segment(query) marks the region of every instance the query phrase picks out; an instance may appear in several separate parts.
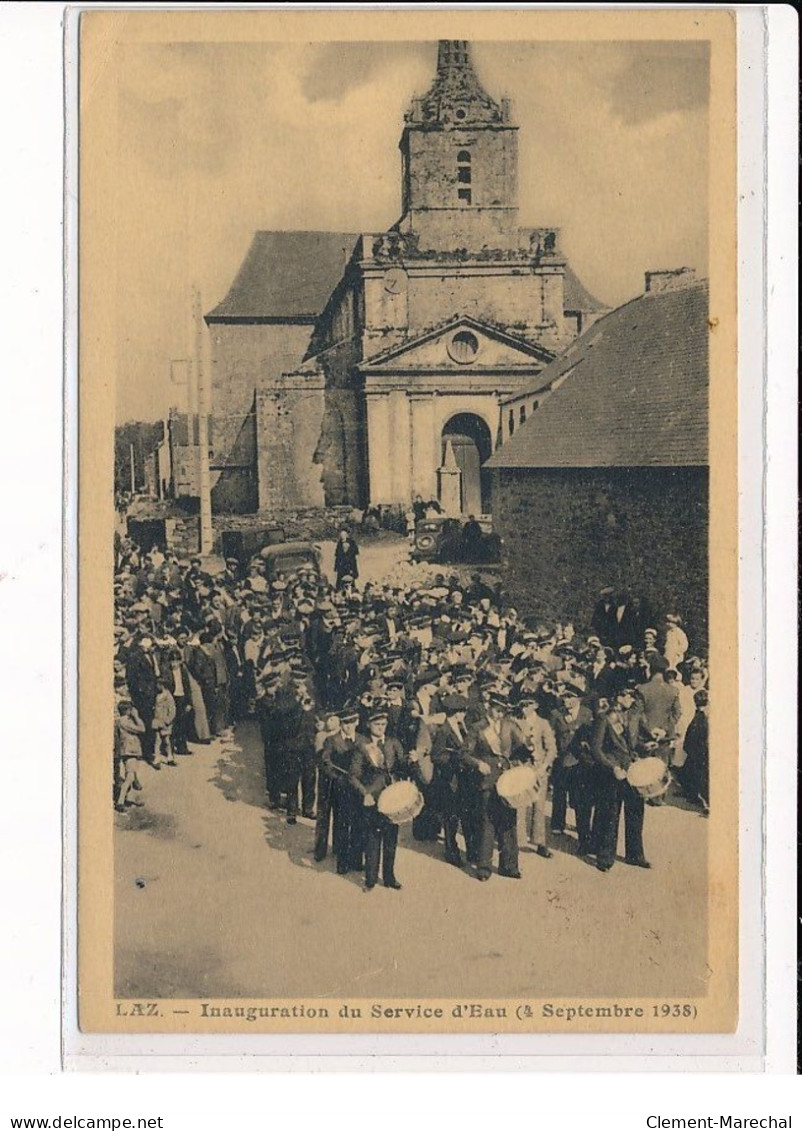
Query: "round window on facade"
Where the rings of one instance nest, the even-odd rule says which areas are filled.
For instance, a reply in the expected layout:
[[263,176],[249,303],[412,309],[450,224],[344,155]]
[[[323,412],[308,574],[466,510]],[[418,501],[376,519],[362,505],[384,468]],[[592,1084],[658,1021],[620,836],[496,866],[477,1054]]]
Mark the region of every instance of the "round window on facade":
[[448,353],[455,362],[462,364],[468,364],[474,361],[479,349],[479,342],[477,338],[472,332],[463,330],[456,333],[451,340],[448,346]]

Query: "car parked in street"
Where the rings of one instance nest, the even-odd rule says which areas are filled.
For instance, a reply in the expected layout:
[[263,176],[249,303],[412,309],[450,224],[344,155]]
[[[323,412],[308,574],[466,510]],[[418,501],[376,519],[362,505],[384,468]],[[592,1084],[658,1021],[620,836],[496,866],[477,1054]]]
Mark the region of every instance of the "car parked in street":
[[442,515],[423,519],[416,523],[414,541],[411,552],[412,560],[442,563],[488,564],[500,561],[502,539],[492,531],[492,519],[484,516],[475,520],[481,528],[481,536],[465,538],[465,524],[459,519]]

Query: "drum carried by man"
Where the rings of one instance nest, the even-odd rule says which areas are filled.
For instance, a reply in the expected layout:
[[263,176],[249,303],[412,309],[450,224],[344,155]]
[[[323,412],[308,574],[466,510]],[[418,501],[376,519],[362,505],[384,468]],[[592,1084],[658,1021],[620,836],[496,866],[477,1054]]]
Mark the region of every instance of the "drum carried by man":
[[[534,767],[521,767],[513,782],[508,778],[501,782],[504,771],[513,772],[513,764],[527,761],[530,756],[524,736],[515,721],[509,716],[508,699],[500,691],[491,691],[488,698],[486,721],[477,725],[468,737],[461,756],[463,767],[470,772],[474,806],[472,817],[476,822],[478,847],[477,878],[482,881],[490,880],[492,872],[492,855],[495,841],[499,845],[499,875],[517,879],[521,878],[518,864],[517,805],[529,804],[530,792],[536,783]],[[524,775],[526,782],[517,780]]]
[[365,891],[371,891],[376,885],[381,864],[382,879],[385,887],[399,891],[402,886],[395,876],[395,861],[399,824],[414,819],[424,802],[414,783],[398,780],[405,776],[408,769],[403,749],[398,739],[386,737],[388,715],[385,709],[373,709],[368,718],[369,737],[357,734],[351,763],[350,782],[362,801],[361,820],[364,828],[365,846]]

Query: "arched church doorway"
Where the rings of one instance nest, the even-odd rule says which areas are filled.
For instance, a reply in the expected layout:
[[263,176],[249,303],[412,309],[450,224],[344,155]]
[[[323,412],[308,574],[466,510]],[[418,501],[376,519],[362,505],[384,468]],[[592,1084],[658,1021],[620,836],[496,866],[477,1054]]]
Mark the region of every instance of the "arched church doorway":
[[441,503],[445,504],[443,497],[446,482],[451,481],[454,485],[454,503],[457,499],[457,480],[458,484],[459,509],[463,515],[488,513],[490,508],[490,472],[483,470],[483,465],[489,458],[492,452],[491,430],[482,418],[472,413],[462,413],[452,417],[444,426],[441,437],[441,464],[444,472],[451,471],[451,475],[442,476],[440,485]]

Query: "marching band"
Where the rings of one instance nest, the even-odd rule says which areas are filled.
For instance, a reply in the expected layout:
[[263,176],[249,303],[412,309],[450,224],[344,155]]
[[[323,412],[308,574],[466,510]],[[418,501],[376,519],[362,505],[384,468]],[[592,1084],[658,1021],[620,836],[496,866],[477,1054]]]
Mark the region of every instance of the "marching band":
[[[311,854],[317,863],[333,853],[338,873],[364,872],[364,890],[402,888],[395,869],[399,827],[410,822],[416,840],[442,841],[444,862],[489,881],[497,849],[499,877],[521,878],[520,840],[546,861],[555,847],[566,848],[566,813],[572,808],[577,838],[574,850],[604,874],[615,863],[621,810],[624,814],[626,863],[649,869],[643,842],[645,805],[662,803],[674,776],[694,783],[693,802],[706,814],[707,671],[702,659],[677,652],[676,614],[665,619],[666,632],[647,626],[641,637],[611,646],[595,613],[590,634],[580,639],[573,626],[521,619],[502,593],[475,575],[469,580],[421,570],[406,580],[357,587],[347,574],[334,586],[309,567],[268,583],[256,565],[243,577],[234,559],[216,576],[164,554],[157,565],[129,543],[120,556],[116,579],[117,690],[128,761],[135,761],[130,744],[140,742],[143,756],[158,766],[159,745],[154,734],[155,696],[171,688],[175,698],[174,751],[187,754],[187,745],[255,718],[261,732],[267,805],[295,825],[300,817],[315,821]],[[705,714],[704,750],[685,771],[684,735],[690,730],[699,747],[699,713]],[[135,787],[127,764],[128,787],[117,808],[124,808]]]

